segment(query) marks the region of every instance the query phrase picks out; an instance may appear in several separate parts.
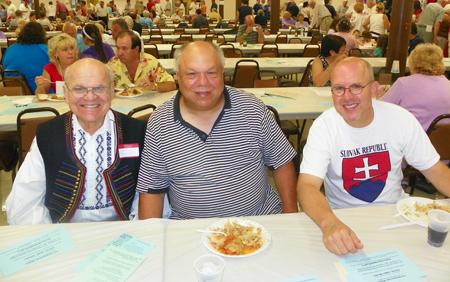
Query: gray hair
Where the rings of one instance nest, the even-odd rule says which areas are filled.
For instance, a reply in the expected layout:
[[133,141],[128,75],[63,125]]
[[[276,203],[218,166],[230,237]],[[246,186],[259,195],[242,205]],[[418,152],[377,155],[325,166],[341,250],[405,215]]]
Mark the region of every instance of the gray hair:
[[[193,42],[191,43],[189,43],[185,44],[176,50],[174,54],[174,68],[175,72],[178,72],[179,70],[179,64],[180,58],[185,48],[189,45],[195,43]],[[225,66],[225,57],[223,52],[220,47],[210,42],[207,41],[203,41],[206,43],[210,45],[214,50],[217,55],[220,59],[222,67],[224,68]]]
[[134,22],[132,18],[129,16],[124,16],[123,19],[127,23],[128,27],[128,29],[130,29],[131,30],[133,26],[133,22]]

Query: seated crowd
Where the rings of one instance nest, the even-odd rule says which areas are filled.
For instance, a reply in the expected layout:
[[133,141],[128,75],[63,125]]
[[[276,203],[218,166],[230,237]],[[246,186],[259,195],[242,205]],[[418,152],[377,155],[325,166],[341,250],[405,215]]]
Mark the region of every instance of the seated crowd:
[[[63,93],[70,111],[38,126],[32,145],[14,181],[12,190],[6,201],[7,218],[10,225],[132,220],[162,217],[175,220],[216,217],[250,216],[298,212],[298,206],[316,222],[323,232],[323,241],[328,250],[338,255],[357,252],[365,246],[351,229],[334,215],[333,209],[385,204],[393,204],[407,196],[401,186],[403,160],[416,168],[445,196],[450,196],[450,169],[442,163],[424,130],[436,115],[448,112],[450,105],[449,81],[443,76],[442,49],[430,44],[419,44],[410,54],[411,76],[398,79],[387,92],[381,90],[369,63],[361,58],[347,57],[348,49],[358,45],[357,40],[350,32],[352,25],[347,17],[336,23],[337,33],[324,36],[320,55],[314,61],[309,81],[311,86],[330,86],[334,105],[314,121],[309,133],[298,178],[293,162],[296,152],[263,102],[250,93],[225,85],[224,76],[225,56],[218,46],[209,42],[197,41],[186,44],[176,50],[174,60],[177,83],[156,58],[143,52],[143,42],[136,24],[142,28],[136,13],[131,9],[126,17],[112,21],[110,36],[103,33],[104,24],[81,24],[71,15],[59,34],[47,41],[43,23],[50,24],[40,15],[41,22],[29,22],[20,27],[17,43],[10,46],[3,56],[3,68],[23,71],[34,93]],[[147,123],[130,117],[111,109],[115,88],[125,88],[132,84],[151,91],[165,92],[177,90],[176,95],[156,108]],[[245,35],[249,43],[264,43],[262,28],[249,14],[237,31],[237,42],[242,42]],[[284,28],[308,27],[303,15],[297,15],[298,22],[285,12]],[[154,13],[144,11],[142,25],[155,18]],[[200,8],[197,12],[198,23],[205,23]],[[271,171],[276,187],[272,187],[267,170]],[[95,12],[104,17],[100,8]],[[320,190],[323,185],[325,189],[325,196]],[[435,89],[426,92],[419,89]]]

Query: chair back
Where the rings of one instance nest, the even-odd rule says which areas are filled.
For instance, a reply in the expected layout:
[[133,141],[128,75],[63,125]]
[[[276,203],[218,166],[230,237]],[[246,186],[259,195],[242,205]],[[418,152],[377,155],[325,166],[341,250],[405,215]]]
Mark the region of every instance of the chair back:
[[17,38],[15,38],[7,37],[7,46],[9,47],[14,44],[17,43]]
[[303,57],[317,57],[320,53],[320,45],[316,44],[306,44],[304,49],[303,52]]
[[295,38],[290,38],[288,43],[291,44],[303,44],[303,43],[302,39],[298,37],[293,37]]
[[176,35],[180,35],[184,33],[185,32],[185,28],[183,27],[177,27],[174,29],[174,33],[172,34]]
[[14,181],[16,170],[16,166],[18,161],[17,140],[17,133],[14,131],[2,131],[0,134],[0,170],[7,172],[11,171],[12,179]]
[[[253,76],[254,88],[273,88],[280,87],[280,84],[281,85],[279,76],[275,71],[269,70],[261,70],[263,71],[259,71],[255,72]],[[263,79],[263,77],[268,75],[273,77],[268,79]]]
[[358,48],[353,48],[349,50],[348,55],[350,57],[362,57],[363,55],[362,56],[362,51]]
[[156,44],[162,44],[164,43],[163,36],[160,34],[151,34],[149,40],[148,44],[149,43]]
[[278,49],[278,45],[276,44],[263,44],[261,48],[261,50],[259,54],[259,57],[277,57],[279,56]]
[[321,43],[323,39],[323,35],[321,34],[314,34],[311,39],[311,42],[309,43],[314,44],[319,44]]
[[[1,79],[0,82],[3,86],[4,87],[0,87],[0,96],[6,95],[11,96],[17,96],[26,95],[26,86],[22,80],[18,80],[14,78],[6,77],[5,79]],[[17,84],[18,82],[20,86],[13,86]],[[9,85],[10,86],[5,86],[5,84]]]
[[159,59],[159,54],[157,45],[152,43],[147,43],[145,44],[144,45],[144,52],[153,56],[157,59]]
[[312,28],[311,33],[312,37],[313,36],[317,34],[320,34],[320,32],[319,28]]
[[156,108],[156,106],[152,104],[148,104],[132,109],[127,115],[131,117],[137,113],[140,112],[144,111],[147,113],[141,115],[137,117],[136,118],[143,121],[148,121],[149,118]]
[[150,35],[160,35],[162,34],[160,28],[157,26],[153,26],[155,27],[150,30]]
[[243,55],[242,50],[234,48],[235,49],[228,49],[224,50],[225,59],[226,58],[243,58]]
[[223,44],[226,43],[226,40],[224,35],[222,34],[214,34],[211,40],[214,41],[212,40],[217,40],[218,45],[219,44]]
[[[36,108],[26,109],[20,112],[17,118],[18,149],[19,151],[19,166],[22,164],[25,157],[31,146],[33,140],[36,134],[36,130],[38,125],[55,117],[55,116],[59,116],[59,112],[55,109],[50,107],[43,107],[41,108]],[[23,118],[23,116],[31,113],[35,113],[38,112],[46,112],[54,115],[49,116],[39,117]]]
[[299,84],[300,87],[304,87],[309,86],[309,77],[311,73],[312,69],[312,67],[314,59],[311,59],[307,64],[307,65],[304,72],[301,80]]
[[288,43],[288,35],[284,34],[278,34],[276,38],[274,43],[280,43],[280,44],[284,43]]
[[199,29],[199,34],[208,34],[209,32],[209,25],[201,25]]
[[174,54],[176,50],[177,49],[184,45],[185,44],[176,43],[174,44],[173,44],[171,49],[170,58],[174,58]]
[[281,122],[278,111],[273,107],[268,105],[266,105],[266,106],[271,113],[279,127],[281,128]]
[[4,70],[2,73],[3,83],[5,87],[20,87],[24,89],[25,91],[25,95],[34,95],[28,82],[23,73],[17,70]]
[[450,160],[450,148],[449,144],[450,138],[450,114],[445,114],[439,116],[433,120],[428,129],[427,133],[431,142],[439,155],[441,160]]
[[193,42],[193,39],[192,34],[188,34],[184,33],[185,34],[181,34],[179,38],[177,39],[176,43],[183,44],[191,42]]
[[223,43],[219,45],[219,48],[223,51],[224,55],[226,51],[229,50],[234,50],[235,48],[233,44],[229,43]]
[[390,85],[392,76],[391,71],[390,69],[386,67],[381,67],[383,68],[380,68],[377,74],[377,81],[378,81],[380,85]]
[[254,83],[253,82],[253,76],[255,72],[259,71],[259,65],[257,61],[248,59],[242,59],[244,60],[239,60],[236,64],[233,78],[232,82],[232,86],[238,88],[253,88]]

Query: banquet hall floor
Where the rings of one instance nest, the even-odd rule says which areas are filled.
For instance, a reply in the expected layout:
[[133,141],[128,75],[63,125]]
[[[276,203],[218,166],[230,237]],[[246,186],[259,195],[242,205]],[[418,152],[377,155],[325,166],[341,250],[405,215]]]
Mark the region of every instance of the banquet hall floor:
[[[11,173],[9,172],[0,171],[0,201],[2,209],[0,213],[0,226],[4,225],[8,225],[6,220],[5,203],[7,197],[11,190],[12,184]],[[440,198],[444,198],[444,196],[438,192],[432,194],[428,194],[418,189],[416,189],[414,195],[416,197],[424,197],[432,199]],[[270,175],[271,184],[275,187],[274,184],[272,176]]]

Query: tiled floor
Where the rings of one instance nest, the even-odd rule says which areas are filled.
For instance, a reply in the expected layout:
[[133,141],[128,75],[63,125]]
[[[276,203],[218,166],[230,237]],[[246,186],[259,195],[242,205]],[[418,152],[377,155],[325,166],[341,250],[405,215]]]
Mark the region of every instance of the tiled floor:
[[[5,207],[5,202],[7,197],[10,192],[12,186],[11,173],[7,173],[3,171],[0,171],[0,201],[2,209],[0,216],[0,226],[3,225],[7,225]],[[444,198],[444,196],[438,192],[439,193],[432,194],[428,194],[420,190],[416,189],[414,196],[421,197],[425,197],[433,199],[440,198]],[[273,178],[272,180],[271,174],[269,174],[270,176],[271,184],[274,185]]]

